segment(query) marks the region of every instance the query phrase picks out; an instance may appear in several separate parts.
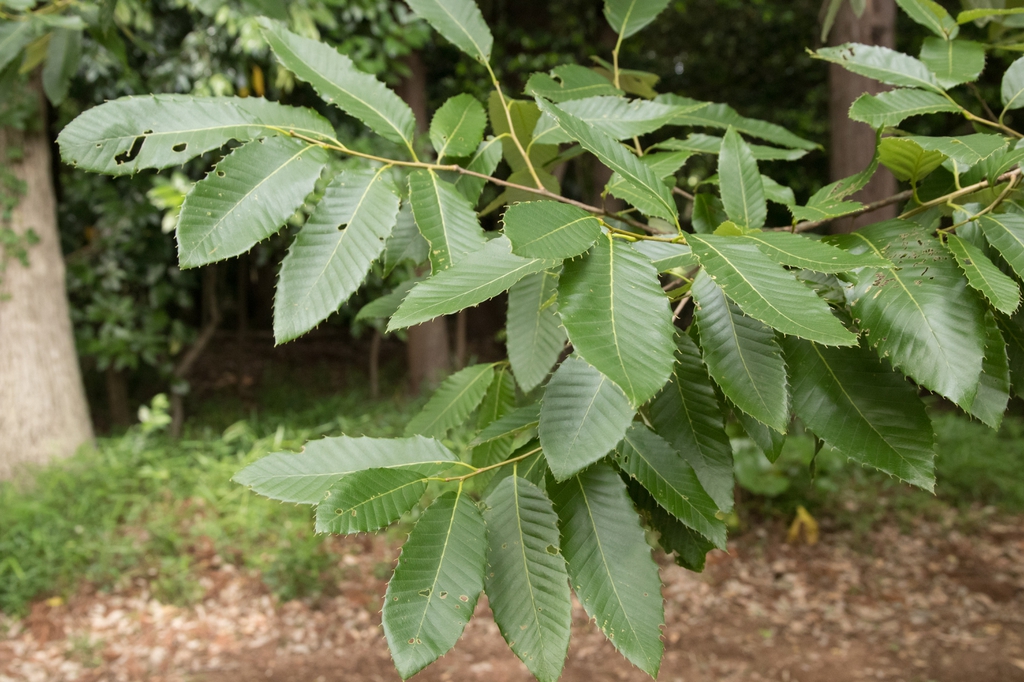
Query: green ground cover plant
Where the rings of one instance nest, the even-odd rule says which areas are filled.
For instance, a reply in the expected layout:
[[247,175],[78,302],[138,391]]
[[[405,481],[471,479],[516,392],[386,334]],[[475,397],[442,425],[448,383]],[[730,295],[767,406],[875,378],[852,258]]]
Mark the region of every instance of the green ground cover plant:
[[[405,101],[338,51],[263,17],[257,24],[281,67],[394,147],[389,155],[361,152],[316,111],[253,98],[154,95],[114,100],[83,113],[58,137],[63,160],[82,169],[117,176],[170,168],[217,149],[227,152],[183,200],[176,229],[181,267],[197,267],[243,254],[301,212],[308,217],[282,264],[275,304],[275,339],[285,343],[316,327],[357,291],[375,263],[411,261],[432,274],[372,309],[394,331],[457,312],[509,291],[508,361],[471,365],[448,378],[397,439],[346,435],[309,441],[301,453],[277,452],[244,467],[235,480],[274,500],[314,506],[318,532],[351,533],[385,529],[428,496],[384,595],[383,626],[396,667],[408,679],[454,646],[485,589],[499,628],[512,650],[540,681],[559,679],[568,646],[572,589],[613,645],[637,667],[656,677],[662,656],[660,584],[644,526],[684,565],[697,567],[708,550],[725,546],[737,469],[725,417],[732,411],[766,462],[779,460],[795,416],[821,448],[929,492],[935,487],[935,433],[921,394],[929,391],[995,429],[1024,379],[1024,316],[1019,311],[1024,262],[1024,211],[1018,204],[1023,154],[1011,117],[1024,103],[1024,58],[1003,74],[1000,114],[963,95],[985,68],[986,45],[961,36],[962,27],[1015,14],[1004,10],[974,10],[955,17],[931,0],[899,0],[904,12],[930,32],[917,58],[882,47],[851,44],[818,49],[813,56],[896,88],[856,100],[849,116],[878,130],[875,157],[864,171],[824,187],[801,206],[790,189],[761,173],[759,161],[801,158],[816,146],[776,125],[743,117],[728,106],[656,91],[658,77],[620,65],[621,46],[664,12],[668,0],[605,0],[604,15],[618,38],[610,54],[595,55],[593,69],[570,63],[531,77],[519,99],[504,90],[491,59],[493,37],[473,0],[407,0],[412,11],[488,72],[494,90],[485,103],[465,94],[451,98],[432,115],[427,136],[417,136],[415,115]],[[832,219],[867,212],[853,197],[883,164],[913,190],[900,218],[824,239],[809,234]],[[559,163],[586,152],[614,172],[604,191],[628,206],[614,211],[563,194],[556,173]],[[938,113],[958,115],[964,127],[952,136],[914,136],[898,128],[907,118]],[[677,173],[697,154],[717,156],[718,172],[693,193],[679,186]],[[506,207],[500,229],[484,232],[476,209],[488,182],[503,192],[482,213]],[[784,206],[792,218],[786,225],[768,226],[768,201]],[[469,453],[448,440],[471,423]]]

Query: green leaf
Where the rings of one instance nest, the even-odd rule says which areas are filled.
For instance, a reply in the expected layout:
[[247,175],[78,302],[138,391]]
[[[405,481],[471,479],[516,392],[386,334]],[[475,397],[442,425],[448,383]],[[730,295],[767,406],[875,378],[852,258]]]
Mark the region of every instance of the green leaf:
[[590,212],[556,201],[536,201],[512,205],[504,214],[504,231],[512,245],[512,250],[516,255],[529,258],[567,259],[575,257],[588,250],[601,234],[601,224]]
[[[544,166],[556,158],[559,151],[557,145],[533,144],[533,132],[542,113],[534,101],[507,100],[508,114],[502,105],[502,101],[495,90],[489,98],[490,121],[495,135],[503,135],[502,141],[504,156],[514,174],[522,172],[526,173],[526,184],[533,184],[526,162],[511,137],[510,131],[514,130],[516,136],[524,148],[528,149],[528,155],[535,169],[540,173]],[[512,120],[512,128],[509,127],[508,118]]]
[[[701,153],[719,154],[723,139],[720,137],[697,133],[689,135],[685,140],[671,138],[653,145],[651,149],[663,149]],[[809,151],[805,149],[783,149],[748,143],[748,147],[756,160],[781,160],[794,161],[804,157]]]
[[1009,364],[1011,384],[1014,394],[1019,397],[1024,394],[1024,319],[1019,312],[1011,317],[999,314],[995,315],[997,323],[1005,341]]
[[979,134],[954,137],[935,137],[913,136],[904,139],[911,140],[925,150],[938,152],[956,161],[963,170],[983,161],[1006,147],[1006,140],[999,135]]
[[725,129],[731,126],[742,134],[794,149],[813,150],[819,148],[815,143],[800,137],[780,126],[766,122],[741,116],[728,105],[715,103],[705,103],[671,94],[657,96],[656,101],[679,105],[691,108],[682,112],[675,117],[675,125],[709,127]]
[[31,42],[36,36],[37,25],[32,20],[0,24],[0,70],[2,70],[22,53],[23,48]]
[[613,29],[622,39],[630,37],[654,21],[659,14],[668,6],[670,0],[605,0],[604,7],[604,16]]
[[1014,61],[1007,69],[1004,73],[1001,85],[1001,97],[1004,108],[1007,111],[1024,107],[1024,56]]
[[787,232],[758,232],[742,236],[745,241],[754,242],[771,260],[784,265],[802,268],[823,273],[834,273],[850,271],[862,267],[890,268],[894,265],[870,253],[855,255],[826,243]]
[[280,63],[302,80],[310,84],[325,101],[335,105],[364,123],[372,130],[386,139],[402,145],[412,151],[416,123],[412,110],[400,97],[371,75],[359,71],[350,59],[325,43],[296,35],[275,22],[261,17],[259,21],[264,35]]
[[385,320],[394,314],[412,287],[416,285],[419,279],[406,280],[397,285],[393,291],[372,301],[360,309],[355,318],[356,321],[371,320]]
[[852,312],[869,344],[913,380],[959,404],[974,393],[982,367],[984,306],[968,288],[966,279],[938,241],[926,229],[905,221],[895,220],[866,227],[852,234],[833,237],[830,241],[855,253],[872,252],[898,264],[898,269],[885,271],[866,268],[851,274],[847,296]]
[[542,97],[557,103],[597,96],[620,96],[624,94],[603,76],[584,66],[568,64],[553,68],[551,75],[536,72],[529,77],[524,92],[535,97]]
[[415,221],[410,203],[405,202],[400,211],[390,237],[386,242],[383,261],[384,271],[384,276],[389,275],[399,263],[408,260],[417,266],[428,259],[429,245],[420,233]]
[[425,510],[403,547],[399,561],[386,592],[382,615],[382,621],[388,645],[399,674],[406,680],[450,650],[458,640],[472,615],[484,583],[486,540],[484,522],[475,504],[461,490],[444,494]]
[[983,8],[961,11],[957,17],[957,23],[961,25],[971,22],[997,16],[1006,16],[1024,13],[1024,8],[1016,8],[1003,9],[989,8]]
[[951,88],[960,84],[976,81],[985,67],[985,46],[977,42],[965,40],[949,41],[937,38],[925,38],[920,55],[921,61],[935,74],[938,82],[944,88]]
[[[644,100],[629,100],[623,97],[607,96],[598,96],[562,102],[559,108],[616,140],[625,140],[655,131],[672,121],[673,117],[678,114],[680,107]],[[546,114],[540,117],[533,131],[533,139],[536,143],[555,144],[572,142],[574,138],[562,130],[552,115]]]
[[692,224],[694,231],[700,234],[712,234],[718,226],[727,221],[721,201],[717,196],[706,193],[700,193],[695,196],[692,217]]
[[650,404],[648,414],[656,432],[669,443],[693,468],[701,484],[722,511],[732,510],[734,490],[732,449],[725,427],[720,404],[696,345],[687,335],[678,335],[677,364],[667,385]]
[[581,258],[565,263],[559,284],[559,311],[564,326],[577,353],[621,387],[636,408],[658,392],[672,372],[675,330],[667,297],[658,282],[656,270],[649,261],[626,244],[609,236],[598,240],[592,249]]
[[763,453],[768,461],[774,464],[780,458],[786,439],[786,435],[764,424],[737,408],[734,412],[746,433]]
[[863,94],[853,104],[848,114],[852,120],[865,123],[876,129],[891,126],[897,126],[906,119],[914,116],[932,113],[958,111],[958,106],[936,93],[923,90],[900,88],[875,95]]
[[930,491],[934,488],[934,459],[932,426],[915,388],[866,350],[859,348],[830,348],[788,337],[783,343],[790,372],[795,410],[800,419],[824,442],[857,462],[890,474],[902,480]]
[[181,164],[206,152],[219,148],[231,140],[246,141],[279,134],[278,129],[320,139],[332,138],[335,132],[327,121],[309,109],[288,107],[259,98],[194,97],[183,95],[156,95],[122,98],[88,109],[62,130],[57,139],[63,160],[67,163],[85,170],[112,175],[133,174],[143,169],[161,169]]
[[542,403],[539,424],[540,439],[549,467],[557,480],[565,480],[611,452],[622,438],[633,418],[635,411],[620,388],[600,372],[582,359],[571,356],[561,364],[546,388]]
[[562,537],[562,550],[573,587],[587,613],[611,642],[628,660],[653,677],[657,677],[663,649],[659,628],[664,621],[660,578],[624,483],[610,466],[599,464],[564,482],[554,486],[552,499],[559,518]]
[[713,544],[696,532],[689,528],[658,504],[650,494],[634,480],[627,483],[628,493],[641,514],[646,517],[647,525],[658,534],[658,544],[667,553],[676,553],[675,562],[691,571],[701,572],[704,568],[707,553],[715,548]]
[[476,3],[472,0],[405,0],[415,13],[426,21],[445,38],[465,53],[482,63],[486,64],[490,59],[493,37]]
[[726,132],[721,148],[719,163],[719,172],[723,205],[729,218],[738,225],[747,230],[759,229],[765,224],[767,209],[763,185],[756,161],[751,151],[735,129],[731,127]]
[[512,435],[516,435],[530,428],[539,425],[540,403],[535,403],[516,409],[490,424],[478,434],[476,438],[472,441],[471,445],[476,446],[484,444]]
[[[428,477],[421,472],[399,469],[374,468],[345,475],[329,490],[325,499],[316,506],[316,533],[348,534],[379,530],[397,520],[417,503],[426,491]],[[442,473],[444,469],[439,467],[434,476]]]
[[989,243],[998,251],[1018,276],[1024,276],[1024,231],[1024,215],[1012,213],[988,214],[978,219],[978,224]]
[[487,552],[486,591],[496,624],[512,650],[540,682],[558,682],[566,658],[570,636],[572,604],[565,561],[559,551],[558,517],[545,493],[528,480],[513,475],[504,479],[487,498],[488,509],[484,514],[487,530]]
[[632,248],[648,257],[659,272],[665,272],[680,267],[692,267],[697,265],[697,261],[690,248],[687,245],[645,240],[634,244]]
[[52,33],[47,50],[46,61],[43,68],[42,79],[43,88],[47,97],[54,106],[60,105],[66,98],[71,79],[77,71],[80,64],[81,42],[82,31],[64,28],[57,28]]
[[761,181],[766,199],[775,203],[789,207],[796,203],[795,195],[792,189],[779,183],[770,177],[761,174]]
[[323,197],[302,229],[282,263],[274,306],[274,330],[276,343],[281,343],[297,338],[330,316],[359,288],[384,248],[384,244],[396,222],[399,210],[399,199],[386,167],[378,170],[359,170],[343,171],[327,186]]
[[328,157],[323,149],[290,138],[273,137],[247,143],[224,158],[207,177],[195,184],[186,196],[182,205],[177,228],[179,261],[182,268],[194,267],[221,260],[244,253],[257,243],[276,233],[303,204],[327,163]]
[[935,92],[942,92],[935,75],[919,60],[886,47],[848,43],[840,46],[821,48],[812,55],[818,58],[839,65],[854,73],[891,85],[929,90]]
[[621,470],[640,482],[663,507],[688,526],[713,542],[715,546],[724,549],[726,542],[726,525],[716,517],[719,508],[701,485],[693,469],[668,442],[642,424],[634,423],[627,432],[618,447],[615,459]]
[[406,435],[419,434],[442,439],[451,428],[461,425],[480,404],[494,377],[494,364],[478,364],[466,368],[448,377],[438,388],[419,414],[410,421],[406,428]]
[[854,345],[858,340],[832,314],[827,304],[780,266],[772,261],[753,244],[745,241],[740,237],[709,235],[690,235],[688,240],[703,267],[731,299],[737,303],[744,313],[782,332],[833,345]]
[[879,145],[879,159],[898,179],[916,184],[942,164],[946,157],[941,152],[924,150],[918,143],[909,138],[902,138],[891,137],[882,139]]
[[527,392],[531,391],[543,382],[565,346],[566,337],[558,312],[557,296],[558,276],[548,271],[527,276],[509,289],[507,340],[508,356],[519,385]]
[[934,32],[944,42],[951,41],[959,34],[959,26],[942,6],[933,0],[896,0],[898,5],[916,22]]
[[552,117],[567,134],[596,156],[607,166],[637,186],[638,190],[645,196],[646,201],[635,207],[647,215],[663,218],[673,224],[679,223],[675,202],[669,190],[651,169],[636,158],[632,153],[611,137],[576,117],[541,99],[537,99],[538,106],[545,113]]
[[[495,368],[495,376],[483,399],[478,412],[477,429],[485,429],[515,410],[516,402],[516,383],[507,364],[502,363]],[[507,459],[512,450],[514,438],[510,435],[474,447],[472,454],[472,460],[475,466],[489,466]]]
[[269,498],[291,503],[314,504],[321,501],[328,490],[340,479],[347,474],[372,468],[401,468],[419,471],[448,463],[453,467],[460,464],[454,455],[438,441],[418,436],[403,439],[387,438],[356,438],[342,436],[309,441],[301,453],[274,453],[256,461],[235,475],[233,480]]
[[437,273],[450,267],[468,254],[478,251],[485,245],[486,241],[475,212],[467,200],[452,184],[442,180],[431,170],[418,170],[409,175],[410,199],[415,219],[421,233],[431,247],[429,253],[433,274]]
[[[502,157],[502,140],[492,137],[480,143],[476,151],[463,166],[468,170],[488,176],[493,174]],[[455,186],[474,207],[479,201],[480,196],[487,182],[485,179],[467,175],[460,174],[455,182]]]
[[698,307],[695,313],[695,321],[704,353],[704,360],[716,382],[737,407],[778,431],[785,433],[790,421],[785,365],[774,334],[770,328],[750,317],[745,316],[727,300],[724,293],[703,271],[695,278],[691,292]]
[[482,104],[470,94],[461,94],[448,99],[435,114],[430,125],[430,138],[439,158],[465,156],[474,153],[481,143],[487,122],[487,117]]
[[999,429],[1009,401],[1011,387],[1009,362],[1006,343],[994,316],[991,312],[987,312],[985,319],[986,345],[982,371],[976,395],[962,405],[965,411],[974,416],[993,429]]
[[[1010,316],[1020,305],[1020,290],[1016,282],[998,269],[979,248],[952,233],[946,236],[946,245],[951,252],[973,288],[983,294],[996,309]],[[1024,249],[1020,254],[1024,258]],[[1024,238],[1024,232],[1020,235]]]
[[556,266],[558,261],[522,258],[513,254],[508,239],[501,237],[490,241],[479,250],[467,256],[450,268],[439,272],[416,285],[405,299],[389,323],[388,330],[393,331],[474,306],[505,291],[525,276]]

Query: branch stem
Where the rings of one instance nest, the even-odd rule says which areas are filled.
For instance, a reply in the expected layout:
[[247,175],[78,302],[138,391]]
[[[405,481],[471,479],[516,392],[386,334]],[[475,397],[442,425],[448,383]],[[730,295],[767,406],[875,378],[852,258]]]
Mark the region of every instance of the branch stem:
[[540,447],[522,455],[500,462],[496,464],[476,469],[470,473],[459,476],[435,479],[430,480],[439,480],[443,482],[452,482],[457,481],[461,483],[470,478],[489,471],[521,461],[541,451]]

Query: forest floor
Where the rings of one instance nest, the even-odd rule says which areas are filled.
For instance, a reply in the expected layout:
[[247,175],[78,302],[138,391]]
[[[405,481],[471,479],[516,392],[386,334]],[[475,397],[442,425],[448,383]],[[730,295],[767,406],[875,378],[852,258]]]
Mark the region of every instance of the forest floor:
[[[753,527],[730,543],[728,552],[713,552],[703,575],[687,572],[660,555],[666,602],[665,655],[659,679],[671,682],[903,680],[909,682],[1024,682],[1024,517],[1010,516],[966,523],[962,513],[950,508],[944,518],[902,527],[886,521],[869,530],[825,532],[815,546],[785,544],[785,526],[775,523]],[[281,682],[370,682],[398,680],[384,641],[378,613],[385,587],[383,568],[396,559],[399,548],[382,536],[347,539],[340,563],[344,577],[332,593],[311,601],[278,602],[255,576],[197,548],[205,597],[193,607],[167,606],[152,598],[144,578],[119,593],[93,593],[35,603],[26,619],[0,621],[0,682],[80,681],[223,682],[266,680]],[[420,682],[467,681],[517,682],[531,679],[522,664],[508,651],[483,599],[456,648],[413,680]],[[565,682],[649,679],[619,656],[577,605]]]

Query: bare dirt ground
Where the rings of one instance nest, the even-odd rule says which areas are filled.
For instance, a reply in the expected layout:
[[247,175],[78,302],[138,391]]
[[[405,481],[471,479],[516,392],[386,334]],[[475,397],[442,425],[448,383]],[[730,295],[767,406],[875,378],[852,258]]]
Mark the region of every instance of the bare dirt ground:
[[[1024,682],[1024,518],[1003,519],[966,534],[954,522],[921,523],[904,535],[895,525],[884,525],[867,534],[826,533],[815,547],[785,545],[783,527],[750,531],[730,544],[730,552],[712,554],[705,574],[692,574],[661,558],[666,603],[665,656],[659,679],[674,682],[903,680],[909,682]],[[64,603],[40,601],[24,621],[0,620],[0,682],[74,681],[227,682],[266,680],[277,682],[372,682],[398,680],[383,640],[378,613],[385,585],[373,568],[397,557],[397,549],[381,538],[347,540],[342,561],[347,577],[336,596],[317,601],[276,603],[256,578],[212,559],[203,579],[207,597],[190,609],[159,604],[141,585],[131,594],[82,594]],[[507,649],[483,600],[457,648],[414,679],[418,682],[472,681],[515,682],[530,680],[526,670]],[[622,659],[577,607],[565,682],[638,681],[648,678]]]

